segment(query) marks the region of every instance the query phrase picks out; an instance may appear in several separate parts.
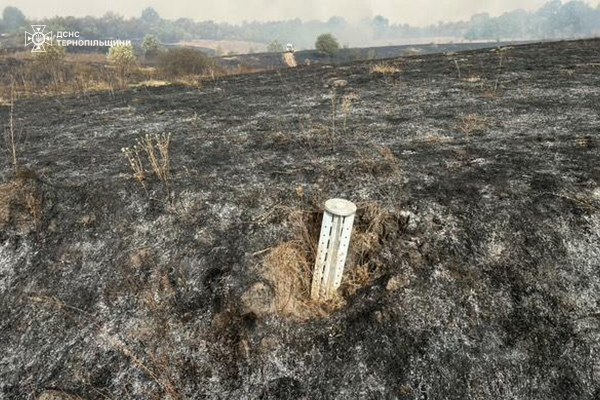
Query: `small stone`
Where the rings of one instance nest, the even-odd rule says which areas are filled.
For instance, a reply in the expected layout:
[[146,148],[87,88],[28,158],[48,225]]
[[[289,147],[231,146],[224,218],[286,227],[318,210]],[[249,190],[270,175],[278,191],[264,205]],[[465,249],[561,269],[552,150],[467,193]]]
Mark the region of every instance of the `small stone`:
[[410,281],[409,279],[397,276],[393,276],[393,277],[389,279],[386,286],[386,290],[391,291],[395,291],[403,288],[409,285]]
[[81,219],[81,224],[86,227],[90,225],[96,221],[96,217],[94,214],[90,214],[88,215],[84,215]]
[[275,312],[275,306],[274,297],[272,291],[268,286],[261,282],[257,282],[250,287],[241,297],[242,313],[248,313],[252,312],[259,316],[263,316]]
[[47,390],[43,392],[37,397],[37,400],[73,400],[76,398],[64,392],[56,390]]
[[347,86],[347,81],[343,79],[335,78],[330,78],[327,82],[326,87],[335,88],[341,88]]
[[231,314],[227,312],[223,312],[215,314],[212,320],[212,328],[218,331],[226,329],[227,327],[230,323],[232,318],[231,319]]
[[419,222],[419,218],[413,212],[409,211],[402,211],[398,214],[405,219],[407,223],[406,228],[408,232],[413,232],[417,229]]
[[48,226],[48,230],[51,232],[56,232],[58,231],[58,227],[57,223],[55,219],[52,219],[49,224]]
[[275,337],[271,336],[266,336],[262,338],[262,339],[259,346],[259,350],[264,353],[267,353],[271,351],[276,348],[278,344],[278,340]]

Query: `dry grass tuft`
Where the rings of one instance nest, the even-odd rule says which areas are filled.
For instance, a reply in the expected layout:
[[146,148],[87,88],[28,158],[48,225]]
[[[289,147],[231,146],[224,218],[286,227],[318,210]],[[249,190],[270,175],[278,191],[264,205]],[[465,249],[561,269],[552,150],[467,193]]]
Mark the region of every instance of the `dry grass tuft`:
[[323,316],[327,314],[325,309],[319,304],[312,301],[310,297],[310,288],[312,273],[313,257],[305,252],[304,243],[295,240],[284,242],[273,248],[265,258],[263,264],[263,276],[272,283],[275,293],[275,307],[278,314],[299,319],[304,319],[314,316]]
[[18,177],[13,180],[0,185],[0,228],[4,229],[11,226],[25,232],[37,229],[42,218],[43,206],[43,196],[35,181],[22,177]]
[[390,175],[396,179],[400,179],[402,171],[401,164],[398,159],[388,147],[377,147],[377,155],[375,156],[363,150],[357,150],[357,165],[365,172],[376,176],[379,175]]
[[387,241],[394,241],[395,236],[402,234],[407,224],[408,220],[395,211],[377,202],[357,203],[358,208],[353,231],[352,242],[347,262],[346,276],[342,285],[342,291],[349,296],[353,295],[360,289],[371,284],[376,279],[382,276],[386,271],[386,265],[379,261],[377,256]]
[[373,64],[370,68],[370,74],[389,75],[393,75],[401,72],[402,71],[398,68],[390,64],[386,63],[375,63],[377,64]]
[[464,77],[463,81],[469,83],[478,83],[482,81],[482,78],[479,76],[469,76],[465,78]]
[[575,142],[579,147],[588,148],[592,148],[594,147],[594,143],[591,136],[587,135],[583,136],[578,136],[575,138]]
[[130,85],[130,86],[134,88],[137,87],[161,87],[170,85],[172,83],[165,80],[154,79],[150,79],[138,83],[134,83]]
[[426,135],[423,139],[424,142],[430,145],[445,143],[449,142],[452,140],[450,137],[436,133],[431,133]]

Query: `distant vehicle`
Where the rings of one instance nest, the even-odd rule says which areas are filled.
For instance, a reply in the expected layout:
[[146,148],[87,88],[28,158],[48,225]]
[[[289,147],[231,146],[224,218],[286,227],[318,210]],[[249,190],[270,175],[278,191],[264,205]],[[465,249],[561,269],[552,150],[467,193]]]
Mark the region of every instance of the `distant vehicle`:
[[295,51],[294,48],[293,44],[289,43],[286,46],[286,52],[293,52]]

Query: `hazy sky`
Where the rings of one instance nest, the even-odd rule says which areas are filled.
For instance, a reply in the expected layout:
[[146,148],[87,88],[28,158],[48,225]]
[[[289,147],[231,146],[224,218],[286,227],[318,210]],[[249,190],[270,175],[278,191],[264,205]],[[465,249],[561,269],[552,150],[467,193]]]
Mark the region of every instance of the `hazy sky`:
[[[20,8],[27,16],[36,18],[45,16],[64,15],[82,16],[89,15],[99,16],[110,10],[126,16],[138,16],[143,8],[150,6],[154,7],[162,17],[172,19],[187,17],[197,20],[211,20],[233,22],[240,22],[244,20],[279,20],[297,18],[305,20],[313,19],[326,20],[333,15],[339,15],[351,21],[380,14],[395,22],[408,23],[414,25],[425,25],[442,20],[449,21],[467,19],[474,13],[487,12],[493,15],[518,8],[536,9],[548,0],[274,0],[127,0],[123,1],[75,0],[0,0],[0,10],[9,4]],[[600,0],[589,0],[588,4],[597,5]]]

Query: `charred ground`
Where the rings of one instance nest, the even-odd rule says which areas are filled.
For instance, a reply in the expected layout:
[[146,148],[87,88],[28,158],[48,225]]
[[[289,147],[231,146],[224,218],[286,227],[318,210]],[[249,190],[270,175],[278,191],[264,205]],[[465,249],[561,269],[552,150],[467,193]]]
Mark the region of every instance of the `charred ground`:
[[[599,163],[600,40],[587,40],[387,60],[387,73],[373,73],[373,63],[305,67],[208,80],[200,87],[174,86],[75,96],[16,101],[14,118],[19,134],[19,173],[3,158],[0,213],[0,398],[33,399],[42,394],[76,398],[395,399],[592,399],[600,396],[600,167]],[[367,226],[379,218],[365,277],[357,290],[345,289],[345,305],[325,317],[301,320],[272,312],[268,296],[273,285],[259,271],[268,250],[292,238],[289,214],[298,211],[318,219],[319,205],[329,197],[345,197],[360,204],[358,220]],[[157,178],[146,179],[147,193],[135,179],[121,151],[143,135],[172,131],[170,194]],[[242,298],[259,281],[266,289],[266,304],[243,304]],[[0,115],[7,122],[10,107],[1,106]],[[348,276],[359,266],[349,265]]]

